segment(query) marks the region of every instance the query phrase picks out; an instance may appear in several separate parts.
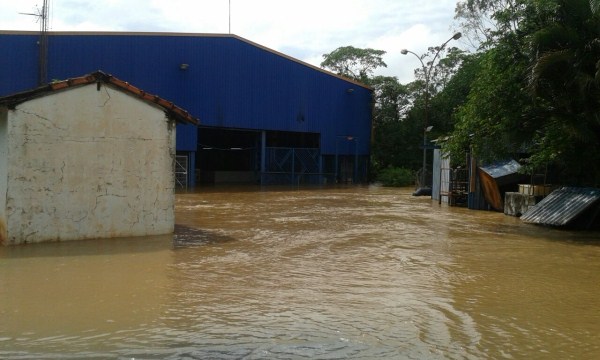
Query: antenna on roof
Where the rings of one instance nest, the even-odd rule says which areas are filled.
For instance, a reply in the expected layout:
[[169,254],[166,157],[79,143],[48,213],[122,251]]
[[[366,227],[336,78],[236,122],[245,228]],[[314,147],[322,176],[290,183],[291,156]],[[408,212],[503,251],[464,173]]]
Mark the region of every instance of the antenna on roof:
[[39,50],[39,71],[38,84],[41,85],[47,83],[47,64],[48,42],[48,17],[49,11],[48,4],[48,0],[43,0],[43,4],[41,9],[36,6],[37,13],[21,13],[19,14],[34,16],[38,19],[35,21],[40,23],[40,33],[38,42]]
[[229,34],[231,34],[231,0],[229,0],[229,8],[228,12],[229,16]]

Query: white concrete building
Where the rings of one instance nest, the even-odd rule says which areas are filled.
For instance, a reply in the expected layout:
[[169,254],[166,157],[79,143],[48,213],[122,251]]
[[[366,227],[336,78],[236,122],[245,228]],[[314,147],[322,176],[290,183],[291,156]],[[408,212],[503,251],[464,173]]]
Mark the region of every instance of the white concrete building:
[[56,82],[34,90],[0,98],[0,242],[6,245],[13,244],[98,238],[164,234],[174,232],[174,167],[176,122],[197,124],[197,120],[179,107],[102,72],[97,72],[78,78]]

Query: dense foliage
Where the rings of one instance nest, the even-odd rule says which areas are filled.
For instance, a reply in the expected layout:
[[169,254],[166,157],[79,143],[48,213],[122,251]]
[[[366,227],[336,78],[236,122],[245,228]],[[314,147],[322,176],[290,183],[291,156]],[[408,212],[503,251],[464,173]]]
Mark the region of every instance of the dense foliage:
[[520,160],[531,171],[549,166],[553,169],[557,180],[570,184],[589,185],[600,185],[600,78],[598,74],[600,67],[600,20],[597,1],[581,0],[556,0],[502,1],[483,1],[483,3],[511,3],[513,7],[506,7],[492,14],[498,25],[492,39],[481,53],[480,67],[466,103],[456,111],[456,123],[447,149],[456,157],[469,148],[483,160],[494,160],[511,156]]
[[476,46],[477,52],[468,54],[455,48],[431,47],[428,52],[419,57],[422,66],[416,66],[414,82],[401,85],[395,77],[372,77],[373,71],[383,65],[383,51],[344,47],[324,56],[322,66],[372,86],[375,94],[373,126],[372,169],[375,175],[396,168],[415,170],[421,167],[424,124],[434,127],[428,138],[441,140],[453,160],[464,159],[465,152],[470,152],[482,161],[493,161],[511,157],[520,161],[527,172],[550,168],[558,181],[570,184],[600,186],[600,0],[458,0],[455,14],[463,36],[463,42]]
[[375,69],[379,67],[387,67],[382,57],[386,52],[382,50],[366,49],[357,48],[350,46],[345,46],[339,48],[328,54],[323,55],[324,60],[321,64],[321,67],[328,69],[337,74],[345,76],[359,81],[368,82],[370,77]]
[[384,186],[403,187],[411,185],[414,183],[415,174],[413,170],[402,168],[386,168],[378,173],[377,180],[379,182]]

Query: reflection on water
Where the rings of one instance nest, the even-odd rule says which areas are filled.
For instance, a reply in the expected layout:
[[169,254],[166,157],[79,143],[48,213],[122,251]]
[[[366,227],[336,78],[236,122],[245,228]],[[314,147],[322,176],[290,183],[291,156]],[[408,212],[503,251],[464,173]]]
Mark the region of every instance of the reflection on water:
[[440,206],[428,199],[410,196],[412,189],[361,187],[310,189],[214,188],[177,196],[177,223],[175,236],[121,239],[33,245],[0,249],[0,358],[267,359],[393,359],[600,358],[600,245],[598,233],[574,233],[531,226],[501,214]]

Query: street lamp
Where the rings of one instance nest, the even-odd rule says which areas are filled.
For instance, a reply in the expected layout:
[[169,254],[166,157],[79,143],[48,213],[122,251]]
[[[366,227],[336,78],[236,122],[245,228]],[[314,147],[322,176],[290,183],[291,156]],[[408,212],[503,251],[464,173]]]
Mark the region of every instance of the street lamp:
[[427,53],[420,56],[414,52],[406,49],[401,49],[401,54],[405,55],[409,53],[414,55],[420,61],[425,77],[425,107],[423,133],[423,159],[420,188],[413,194],[417,196],[422,195],[431,195],[431,189],[425,186],[426,162],[426,135],[432,128],[432,126],[428,126],[429,98],[429,85],[431,72],[436,60],[440,53],[451,40],[458,40],[462,35],[459,31],[453,35],[453,36],[438,47],[433,59],[429,64],[428,68],[423,61]]

